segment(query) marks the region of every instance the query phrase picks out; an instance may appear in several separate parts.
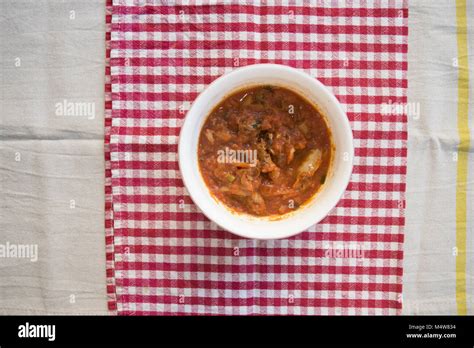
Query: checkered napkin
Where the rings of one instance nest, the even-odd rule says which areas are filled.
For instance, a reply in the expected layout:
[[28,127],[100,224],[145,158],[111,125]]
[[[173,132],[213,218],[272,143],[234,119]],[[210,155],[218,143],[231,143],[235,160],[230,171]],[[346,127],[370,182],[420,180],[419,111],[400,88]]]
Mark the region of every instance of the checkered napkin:
[[[281,1],[231,1],[193,2],[165,1],[153,4],[138,0],[114,0],[108,4],[110,28],[110,81],[106,117],[106,188],[107,264],[109,308],[121,315],[164,314],[171,315],[194,314],[242,315],[253,314],[397,314],[401,308],[405,177],[406,169],[406,115],[396,106],[406,102],[407,71],[407,0],[365,1]],[[318,79],[334,92],[347,112],[355,139],[355,154],[353,174],[348,189],[339,203],[324,220],[298,236],[286,240],[258,241],[239,238],[221,229],[205,217],[193,203],[183,186],[177,162],[178,135],[186,112],[197,95],[213,80],[237,67],[256,63],[276,63],[295,67]]]

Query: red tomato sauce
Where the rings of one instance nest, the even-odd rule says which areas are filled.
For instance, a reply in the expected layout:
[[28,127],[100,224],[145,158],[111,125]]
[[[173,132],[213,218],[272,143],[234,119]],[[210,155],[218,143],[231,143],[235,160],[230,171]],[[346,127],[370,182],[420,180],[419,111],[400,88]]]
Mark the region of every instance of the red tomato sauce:
[[198,158],[201,174],[211,194],[226,205],[231,210],[256,216],[269,216],[286,214],[297,209],[311,198],[325,182],[330,166],[333,147],[331,133],[323,116],[314,105],[298,94],[286,88],[266,85],[242,89],[228,96],[217,105],[208,116],[201,130],[198,147]]

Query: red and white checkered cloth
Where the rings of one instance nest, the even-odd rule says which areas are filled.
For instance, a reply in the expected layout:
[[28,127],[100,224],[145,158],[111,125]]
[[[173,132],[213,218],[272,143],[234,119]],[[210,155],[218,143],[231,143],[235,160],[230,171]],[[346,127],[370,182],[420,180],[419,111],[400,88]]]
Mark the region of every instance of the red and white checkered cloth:
[[[107,240],[109,308],[121,315],[142,314],[281,314],[397,314],[401,308],[405,175],[406,171],[406,115],[402,113],[382,114],[382,103],[406,103],[408,13],[406,0],[365,1],[315,1],[311,2],[280,1],[214,1],[210,4],[195,2],[164,1],[156,6],[140,0],[112,0],[110,65],[111,77],[111,111],[107,114],[106,159],[111,168],[107,173]],[[288,65],[300,69],[317,78],[334,92],[347,111],[355,139],[355,164],[351,181],[345,195],[328,217],[302,234],[286,240],[260,241],[242,239],[220,229],[200,212],[187,194],[180,177],[177,160],[177,147],[180,128],[186,112],[197,95],[213,80],[238,66],[268,62]]]

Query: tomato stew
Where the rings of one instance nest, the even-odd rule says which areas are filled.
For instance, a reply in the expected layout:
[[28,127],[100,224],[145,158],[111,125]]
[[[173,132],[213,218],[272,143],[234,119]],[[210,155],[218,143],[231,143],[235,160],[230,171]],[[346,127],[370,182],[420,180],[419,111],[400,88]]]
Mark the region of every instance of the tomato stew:
[[228,96],[216,106],[207,118],[201,130],[198,148],[198,157],[201,174],[211,194],[233,211],[259,216],[270,216],[286,214],[298,208],[309,200],[325,182],[330,166],[333,149],[331,133],[325,120],[317,108],[301,96],[287,88],[265,85],[243,89]]

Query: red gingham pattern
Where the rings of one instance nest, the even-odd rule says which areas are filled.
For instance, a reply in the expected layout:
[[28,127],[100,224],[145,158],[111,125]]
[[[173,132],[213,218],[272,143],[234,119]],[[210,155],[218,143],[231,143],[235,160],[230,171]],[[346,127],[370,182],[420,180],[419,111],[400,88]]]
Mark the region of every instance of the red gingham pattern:
[[[140,314],[304,314],[397,314],[401,309],[405,174],[406,170],[406,114],[382,114],[382,103],[406,103],[407,31],[408,13],[406,0],[282,2],[219,1],[208,4],[200,2],[182,4],[177,1],[167,1],[155,6],[140,0],[114,0],[111,28],[111,75],[112,103],[110,137],[111,199],[107,245],[113,256],[108,264],[110,307],[122,315]],[[346,110],[353,130],[355,147],[354,171],[346,193],[327,218],[300,235],[286,240],[262,241],[242,239],[222,230],[205,218],[188,196],[181,180],[177,160],[177,146],[180,128],[186,112],[197,95],[213,80],[236,67],[255,63],[279,63],[300,69],[317,78],[334,92]],[[360,249],[363,255],[347,254],[354,247]],[[329,253],[341,248],[346,251],[346,255]]]
[[106,18],[105,22],[106,26],[105,78],[105,93],[104,97],[105,101],[104,116],[104,131],[105,135],[104,139],[105,169],[105,223],[106,245],[106,279],[108,309],[115,314],[116,311],[116,305],[114,269],[113,214],[111,175],[110,150],[110,136],[112,120],[112,113],[111,109],[112,105],[110,68],[110,47],[111,29],[110,27],[112,15],[112,0],[106,0]]

